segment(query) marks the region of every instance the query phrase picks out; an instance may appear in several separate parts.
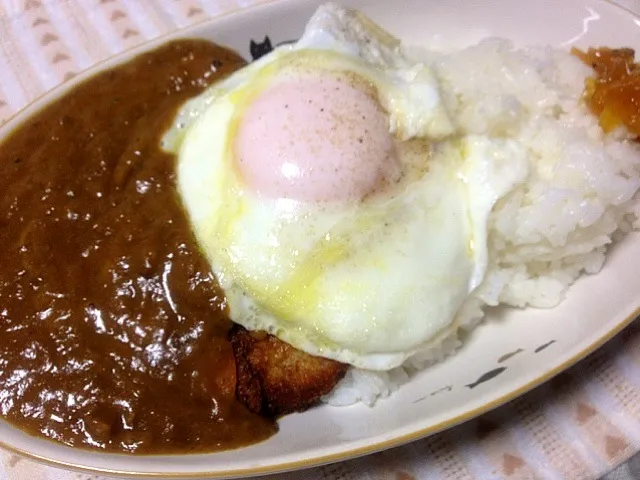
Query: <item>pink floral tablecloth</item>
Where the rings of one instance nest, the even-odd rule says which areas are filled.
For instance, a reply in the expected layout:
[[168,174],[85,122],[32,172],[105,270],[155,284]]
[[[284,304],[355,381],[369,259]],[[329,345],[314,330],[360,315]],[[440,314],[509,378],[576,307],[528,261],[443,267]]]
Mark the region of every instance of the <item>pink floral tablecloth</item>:
[[[640,478],[640,456],[628,462],[640,449],[640,323],[636,321],[607,345],[572,369],[527,395],[478,419],[433,437],[375,455],[310,470],[271,477],[290,479],[399,479],[594,479],[606,474],[612,480]],[[246,8],[258,2],[250,0],[0,0],[0,125],[25,105],[53,87],[103,59],[168,32],[235,9]],[[87,480],[101,477],[62,471],[0,450],[0,480]],[[618,0],[627,7],[640,10],[639,0]]]

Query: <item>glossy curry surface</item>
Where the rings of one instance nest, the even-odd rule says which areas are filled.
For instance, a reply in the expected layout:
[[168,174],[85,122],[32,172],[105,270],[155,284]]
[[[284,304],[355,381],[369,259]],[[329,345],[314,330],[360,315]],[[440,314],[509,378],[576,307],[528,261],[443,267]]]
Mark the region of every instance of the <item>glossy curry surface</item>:
[[232,323],[226,317],[224,297],[196,245],[175,188],[175,158],[159,149],[160,138],[180,105],[215,80],[241,67],[244,61],[234,53],[203,41],[178,40],[88,80],[24,122],[0,147],[0,385],[0,411],[2,417],[26,431],[78,447],[137,453],[203,452],[237,447],[265,439],[276,431],[275,423],[249,412],[235,400],[235,362],[227,336]]

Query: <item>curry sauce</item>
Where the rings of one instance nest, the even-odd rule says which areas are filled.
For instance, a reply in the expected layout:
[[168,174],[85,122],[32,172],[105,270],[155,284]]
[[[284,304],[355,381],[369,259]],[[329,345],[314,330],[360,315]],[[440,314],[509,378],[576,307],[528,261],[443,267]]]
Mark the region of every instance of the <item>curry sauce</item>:
[[235,362],[227,336],[232,324],[226,316],[224,297],[197,246],[175,188],[175,158],[159,149],[160,139],[181,104],[217,79],[241,67],[245,63],[237,54],[204,41],[176,41],[89,79],[24,122],[0,147],[0,376],[0,410],[2,417],[25,431],[74,446],[122,452],[153,453],[201,452],[232,448],[264,440],[277,430],[275,422],[251,413],[235,399]]

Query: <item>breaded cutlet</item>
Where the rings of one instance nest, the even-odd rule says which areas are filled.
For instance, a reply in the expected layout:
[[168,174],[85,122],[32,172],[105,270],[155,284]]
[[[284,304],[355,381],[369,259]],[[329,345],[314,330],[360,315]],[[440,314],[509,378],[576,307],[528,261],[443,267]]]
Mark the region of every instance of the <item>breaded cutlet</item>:
[[230,333],[230,339],[236,362],[236,397],[252,411],[263,415],[274,416],[305,410],[317,402],[321,396],[330,392],[347,371],[347,365],[328,359],[307,354],[265,332],[250,332],[240,326],[235,326]]

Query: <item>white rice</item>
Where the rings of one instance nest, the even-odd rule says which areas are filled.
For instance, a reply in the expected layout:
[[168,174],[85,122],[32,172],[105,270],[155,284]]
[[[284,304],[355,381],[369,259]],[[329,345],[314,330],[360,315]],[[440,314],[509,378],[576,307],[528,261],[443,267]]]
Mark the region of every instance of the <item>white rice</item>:
[[528,148],[531,170],[528,180],[513,190],[496,205],[489,220],[489,245],[490,265],[485,280],[469,299],[457,316],[456,323],[458,327],[432,342],[432,347],[413,358],[404,366],[388,372],[376,372],[352,368],[334,390],[322,400],[334,405],[346,405],[358,402],[373,404],[377,398],[387,396],[408,380],[412,372],[439,361],[459,347],[458,328],[471,329],[482,319],[484,306],[502,304],[517,307],[552,307],[561,302],[569,286],[583,273],[594,274],[602,268],[608,246],[624,233],[639,227],[640,205],[640,151],[635,143],[625,143],[625,132],[604,135],[595,118],[580,101],[586,76],[591,75],[591,70],[567,52],[546,48],[515,49],[507,40],[488,39],[475,46],[449,54],[439,54],[412,49],[406,53],[418,60],[432,65],[439,79],[448,107],[457,122],[459,135],[478,134],[517,139]]

